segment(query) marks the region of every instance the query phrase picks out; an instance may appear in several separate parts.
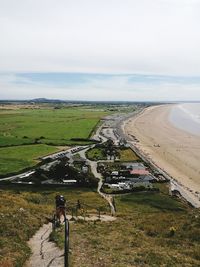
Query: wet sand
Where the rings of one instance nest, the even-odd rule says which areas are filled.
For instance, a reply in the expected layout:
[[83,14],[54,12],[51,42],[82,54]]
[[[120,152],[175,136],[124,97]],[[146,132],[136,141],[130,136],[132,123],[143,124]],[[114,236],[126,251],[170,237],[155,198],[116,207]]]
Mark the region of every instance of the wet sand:
[[163,105],[161,106],[149,107],[136,117],[129,119],[125,126],[126,133],[130,136],[134,136],[140,141],[134,144],[139,149],[158,166],[164,170],[190,192],[197,200],[200,196],[197,192],[200,192],[200,137],[191,134],[174,127],[170,122],[168,118],[172,105]]

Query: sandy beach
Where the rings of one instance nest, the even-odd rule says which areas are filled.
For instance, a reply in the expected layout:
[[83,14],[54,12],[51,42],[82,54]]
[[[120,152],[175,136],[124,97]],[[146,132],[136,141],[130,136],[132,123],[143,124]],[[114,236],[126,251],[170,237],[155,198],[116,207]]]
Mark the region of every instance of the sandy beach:
[[172,105],[163,105],[161,106],[149,107],[136,117],[129,119],[125,125],[125,130],[129,137],[134,136],[140,141],[138,142],[133,142],[135,146],[139,149],[153,162],[176,180],[195,198],[199,200],[200,184],[200,137],[183,131],[171,124],[168,118]]

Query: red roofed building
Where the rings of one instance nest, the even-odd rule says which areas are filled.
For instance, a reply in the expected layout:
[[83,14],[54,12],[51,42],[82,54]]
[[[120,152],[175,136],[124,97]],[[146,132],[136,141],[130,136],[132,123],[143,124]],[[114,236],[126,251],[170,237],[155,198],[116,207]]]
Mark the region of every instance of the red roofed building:
[[133,175],[149,175],[149,171],[144,169],[132,169],[134,170],[130,170],[130,174]]

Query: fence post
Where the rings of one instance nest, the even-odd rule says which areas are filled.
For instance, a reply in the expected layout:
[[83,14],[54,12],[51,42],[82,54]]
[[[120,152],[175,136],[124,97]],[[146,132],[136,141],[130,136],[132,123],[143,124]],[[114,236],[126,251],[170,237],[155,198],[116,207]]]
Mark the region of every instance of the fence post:
[[100,221],[100,207],[98,210],[98,215]]
[[69,267],[69,222],[67,218],[66,217],[65,215],[65,245],[64,260],[64,267]]
[[74,208],[72,208],[71,212],[72,210],[72,216],[71,220],[74,220]]

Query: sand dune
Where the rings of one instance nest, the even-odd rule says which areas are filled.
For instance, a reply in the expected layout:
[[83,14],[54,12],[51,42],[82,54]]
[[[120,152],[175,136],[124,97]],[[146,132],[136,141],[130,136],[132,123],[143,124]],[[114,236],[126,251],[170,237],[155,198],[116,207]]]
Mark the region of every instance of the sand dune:
[[190,134],[174,127],[168,120],[169,113],[172,105],[162,105],[148,108],[144,110],[142,114],[128,121],[125,126],[125,130],[129,135],[133,135],[140,141],[136,145],[139,149],[145,152],[146,156],[150,157],[157,165],[163,169],[185,187],[192,191],[194,195],[199,196],[196,192],[200,192],[200,137]]

